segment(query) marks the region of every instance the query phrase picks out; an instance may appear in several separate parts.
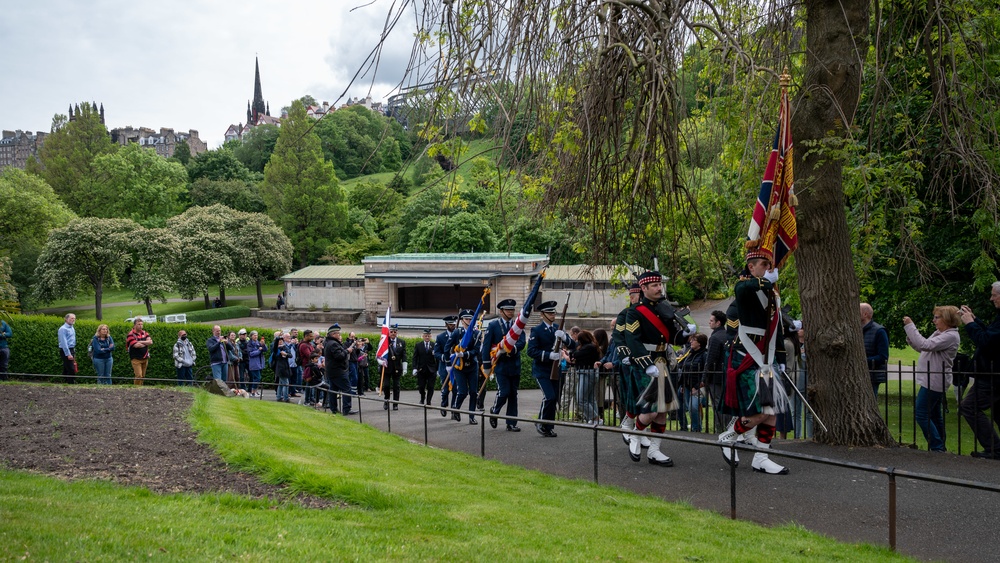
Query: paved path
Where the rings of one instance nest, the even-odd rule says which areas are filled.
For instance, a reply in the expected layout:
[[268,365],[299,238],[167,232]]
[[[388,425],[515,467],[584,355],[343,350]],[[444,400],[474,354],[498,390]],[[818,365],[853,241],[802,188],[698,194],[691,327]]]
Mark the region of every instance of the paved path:
[[[736,472],[737,516],[767,525],[796,524],[843,541],[888,545],[888,478],[884,475],[791,459],[774,458],[791,469],[790,476],[770,476],[752,472],[749,466],[750,453],[743,453],[744,461]],[[1000,561],[995,545],[1000,494],[897,477],[897,547],[900,552],[925,560],[970,561]],[[599,482],[730,515],[730,472],[717,446],[665,441],[664,450],[677,464],[669,469],[631,461],[619,434],[600,432],[597,437]],[[585,428],[557,428],[558,438],[541,438],[530,423],[520,423],[522,433],[505,432],[502,419],[496,431],[487,425],[471,425],[441,417],[439,409],[427,410],[426,421],[429,445],[479,455],[481,437],[485,437],[485,458],[557,475],[591,481],[594,477],[594,430]],[[813,443],[775,440],[776,450],[969,480],[1000,485],[1000,463],[949,454],[938,454],[901,448],[849,448],[825,446]],[[387,431],[391,417],[391,431],[422,445],[424,441],[424,409],[402,405],[399,411],[384,411],[380,402],[361,400],[361,420],[374,427]],[[520,392],[521,416],[531,419],[537,411],[542,396],[536,389]],[[670,437],[715,439],[714,435],[671,432]],[[403,391],[402,401],[417,402],[416,391]]]

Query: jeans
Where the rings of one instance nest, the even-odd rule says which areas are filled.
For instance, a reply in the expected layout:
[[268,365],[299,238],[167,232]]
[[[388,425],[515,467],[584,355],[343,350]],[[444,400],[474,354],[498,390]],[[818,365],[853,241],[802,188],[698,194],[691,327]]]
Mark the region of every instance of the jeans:
[[245,390],[249,390],[249,379],[248,377],[249,373],[248,362],[242,362],[242,360],[239,364],[239,374],[240,388]]
[[103,359],[93,358],[92,361],[98,379],[97,380],[98,384],[104,384],[108,385],[112,384],[112,377],[111,379],[113,361],[113,357]]
[[250,382],[250,392],[256,392],[259,386],[261,379],[261,370],[249,370]]
[[228,363],[220,363],[218,364],[212,364],[211,369],[213,378],[221,381],[225,382],[228,371]]
[[931,451],[946,451],[945,444],[945,428],[942,411],[942,404],[943,392],[933,391],[922,386],[918,390],[915,406],[915,419],[917,424],[921,429]]
[[179,386],[193,386],[193,366],[182,366],[176,368],[176,373]]
[[303,367],[298,366],[293,368],[294,372],[294,381],[290,381],[293,385],[291,392],[297,394],[302,392],[302,384],[303,382],[302,377]]
[[682,411],[687,410],[690,414],[690,430],[693,432],[701,432],[700,403],[701,397],[699,393],[694,392],[688,387],[682,388]]
[[592,369],[576,369],[577,381],[576,400],[579,414],[585,422],[590,423],[598,419],[597,401],[595,395],[597,372]]
[[279,377],[278,381],[277,392],[277,401],[289,401],[289,377]]
[[7,380],[8,367],[9,363],[10,351],[9,347],[0,348],[0,380]]
[[359,388],[358,383],[358,366],[357,362],[348,362],[349,369],[348,373],[350,389],[353,394],[357,394]]

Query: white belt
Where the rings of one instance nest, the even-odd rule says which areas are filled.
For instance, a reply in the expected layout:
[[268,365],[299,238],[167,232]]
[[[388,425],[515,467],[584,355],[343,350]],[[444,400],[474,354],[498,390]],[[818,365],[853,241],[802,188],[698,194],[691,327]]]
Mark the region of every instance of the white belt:
[[653,352],[657,351],[660,347],[662,345],[656,344],[652,344],[644,343],[643,345],[646,350],[649,351]]

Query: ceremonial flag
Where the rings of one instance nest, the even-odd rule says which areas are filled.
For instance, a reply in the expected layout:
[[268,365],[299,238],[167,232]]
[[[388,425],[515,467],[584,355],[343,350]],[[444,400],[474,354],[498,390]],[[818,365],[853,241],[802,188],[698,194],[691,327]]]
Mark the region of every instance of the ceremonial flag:
[[787,258],[798,246],[795,210],[797,199],[794,193],[793,162],[793,145],[790,127],[790,104],[787,89],[788,74],[783,74],[782,79],[782,86],[778,126],[750,224],[746,246],[748,250],[759,248],[772,251],[774,267],[781,267]]
[[462,370],[464,364],[461,354],[467,350],[471,344],[472,339],[476,324],[483,310],[486,296],[490,293],[489,287],[486,287],[478,305],[473,315],[473,319],[468,328],[464,329],[462,340],[451,356],[449,375],[452,379],[454,377],[453,372],[456,369]]
[[376,358],[379,364],[386,365],[389,345],[389,333],[390,319],[391,303],[387,308],[387,309],[382,326],[380,339],[376,354]]
[[[542,282],[545,276],[544,268],[535,283],[516,319],[502,341],[498,346],[505,353],[510,353],[514,351],[517,342],[525,327]],[[495,357],[495,351],[492,355]]]

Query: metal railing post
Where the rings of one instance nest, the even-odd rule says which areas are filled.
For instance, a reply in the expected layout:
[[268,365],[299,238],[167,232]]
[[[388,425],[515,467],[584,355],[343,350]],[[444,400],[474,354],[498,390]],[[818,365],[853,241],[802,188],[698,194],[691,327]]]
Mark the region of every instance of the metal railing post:
[[479,424],[480,428],[480,450],[481,458],[485,458],[485,429],[487,422],[483,416],[480,416]]
[[424,436],[424,443],[426,447],[428,444],[428,409],[426,405],[423,405],[423,414]]
[[599,484],[598,455],[598,432],[596,424],[593,431],[593,462],[594,480],[595,484]]
[[889,504],[888,508],[889,512],[888,516],[889,524],[889,542],[891,550],[896,551],[896,483],[894,467],[890,467],[887,471],[889,482]]
[[[730,463],[730,474],[731,504],[731,511],[730,518],[734,520],[736,519],[736,463]],[[729,445],[730,449],[730,458],[731,460],[735,459],[735,441]]]

